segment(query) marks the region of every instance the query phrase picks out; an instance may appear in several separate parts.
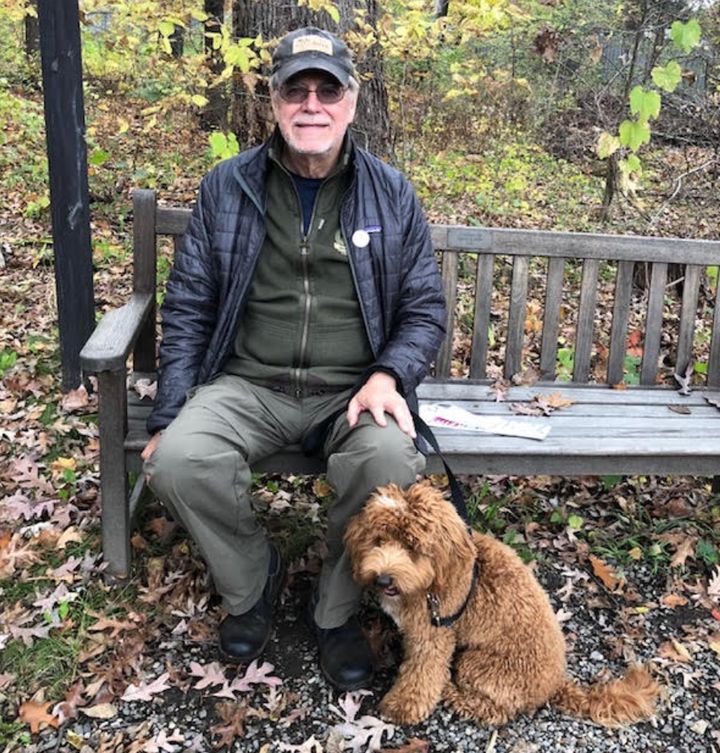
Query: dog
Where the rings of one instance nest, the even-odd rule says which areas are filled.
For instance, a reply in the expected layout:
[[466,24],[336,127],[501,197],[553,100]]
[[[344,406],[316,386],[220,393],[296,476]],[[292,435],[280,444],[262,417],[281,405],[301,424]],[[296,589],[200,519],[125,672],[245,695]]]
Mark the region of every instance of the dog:
[[442,700],[460,716],[485,725],[503,725],[522,712],[530,712],[548,702],[561,710],[604,726],[619,727],[652,716],[660,689],[645,667],[634,666],[620,679],[588,686],[579,685],[566,675],[566,646],[548,597],[530,570],[511,548],[486,535],[471,531],[443,495],[427,483],[415,484],[405,491],[393,484],[378,488],[361,512],[351,519],[344,537],[357,583],[376,589],[381,607],[396,623],[403,638],[404,655],[395,683],[379,703],[380,714],[398,724],[415,724],[427,718]]

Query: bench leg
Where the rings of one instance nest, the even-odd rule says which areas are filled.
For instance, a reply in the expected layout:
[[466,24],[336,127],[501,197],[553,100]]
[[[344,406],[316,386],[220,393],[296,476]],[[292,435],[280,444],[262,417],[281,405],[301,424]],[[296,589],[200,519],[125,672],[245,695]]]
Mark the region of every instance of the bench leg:
[[99,372],[100,477],[102,502],[102,538],[103,558],[107,564],[106,575],[113,579],[127,578],[130,568],[130,521],[128,501],[128,481],[126,472],[124,443],[127,432],[127,408],[126,375],[123,371]]

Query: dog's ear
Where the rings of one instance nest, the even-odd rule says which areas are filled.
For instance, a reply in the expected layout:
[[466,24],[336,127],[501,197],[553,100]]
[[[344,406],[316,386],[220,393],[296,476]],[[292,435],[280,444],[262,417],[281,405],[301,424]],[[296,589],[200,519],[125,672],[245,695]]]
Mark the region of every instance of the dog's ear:
[[475,548],[468,533],[466,525],[452,504],[446,500],[436,488],[429,484],[415,484],[408,489],[405,494],[408,506],[408,527],[405,534],[417,540],[417,544],[413,547],[416,551],[432,558],[435,571],[435,589],[440,592],[453,587],[453,580],[457,578],[457,568],[459,563],[467,564],[476,558]]
[[362,519],[363,513],[361,512],[352,517],[346,528],[344,535],[344,544],[352,560],[354,560],[357,554],[363,547],[363,543],[366,539],[367,535],[367,526],[364,525]]

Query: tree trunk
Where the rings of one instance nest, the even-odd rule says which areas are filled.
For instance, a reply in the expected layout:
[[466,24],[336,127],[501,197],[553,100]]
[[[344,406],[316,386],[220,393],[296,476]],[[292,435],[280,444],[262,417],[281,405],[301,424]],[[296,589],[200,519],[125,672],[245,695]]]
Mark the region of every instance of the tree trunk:
[[[213,37],[208,35],[220,33],[224,18],[224,0],[204,0],[204,11],[208,17],[204,25],[205,35],[205,42],[204,46],[208,71],[211,82],[220,75],[224,67],[224,62],[221,55],[213,47]],[[218,85],[206,87],[205,95],[208,102],[201,115],[201,126],[206,132],[218,129],[225,130],[227,123],[228,102],[227,98],[226,81]]]
[[[336,4],[340,13],[340,23],[336,24],[324,13],[319,15],[306,7],[299,7],[294,3],[279,4],[275,2],[259,3],[254,0],[233,0],[233,34],[236,38],[261,36],[265,39],[277,38],[296,28],[313,25],[340,35],[353,27],[356,8],[364,12],[366,22],[375,27],[379,16],[378,0],[339,0]],[[385,86],[382,54],[378,45],[374,45],[356,62],[361,84],[361,92],[353,130],[360,146],[366,147],[382,158],[391,159],[391,127],[388,112],[387,92]],[[250,90],[241,76],[236,75],[233,90],[231,126],[243,148],[264,141],[272,130],[273,122],[268,96],[267,84],[263,81],[256,86],[255,91]]]
[[449,0],[435,0],[434,9],[434,13],[437,18],[444,17],[448,16],[449,8]]
[[185,30],[181,25],[176,25],[174,33],[170,35],[169,40],[171,48],[172,58],[177,59],[181,59],[184,51],[184,44]]
[[37,58],[39,51],[39,24],[37,14],[37,0],[28,0],[26,7],[30,7],[34,8],[35,14],[26,13],[24,21],[25,41],[25,55],[29,60]]

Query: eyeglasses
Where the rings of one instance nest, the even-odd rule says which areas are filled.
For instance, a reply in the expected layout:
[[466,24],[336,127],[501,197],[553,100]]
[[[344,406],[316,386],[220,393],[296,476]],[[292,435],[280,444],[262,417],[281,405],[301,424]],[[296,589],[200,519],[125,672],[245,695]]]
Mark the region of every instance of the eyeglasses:
[[279,95],[283,101],[293,104],[299,104],[305,102],[311,92],[315,93],[317,98],[320,103],[325,105],[336,104],[342,100],[348,87],[343,86],[338,83],[326,82],[313,89],[303,85],[291,83],[280,86],[278,90]]

